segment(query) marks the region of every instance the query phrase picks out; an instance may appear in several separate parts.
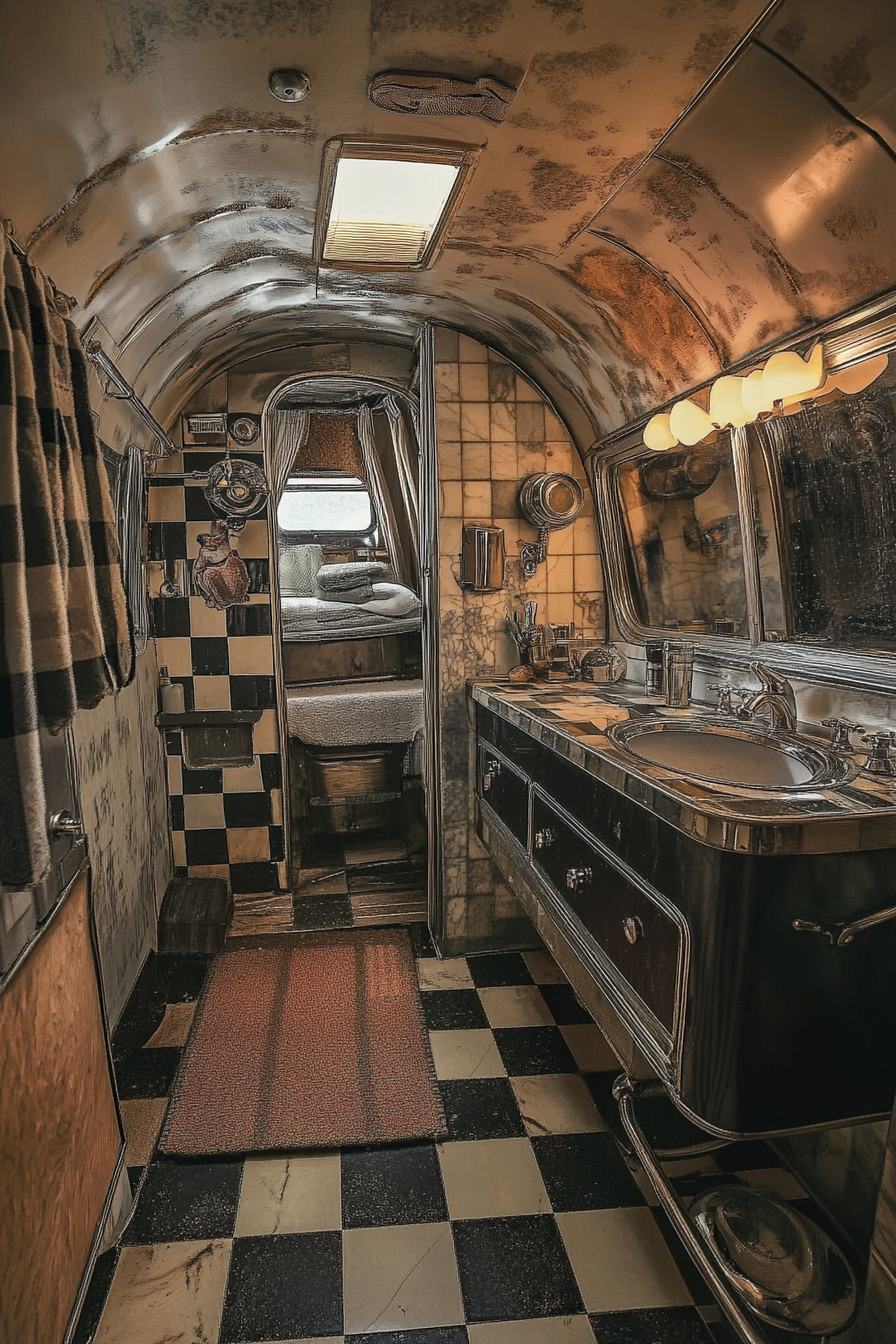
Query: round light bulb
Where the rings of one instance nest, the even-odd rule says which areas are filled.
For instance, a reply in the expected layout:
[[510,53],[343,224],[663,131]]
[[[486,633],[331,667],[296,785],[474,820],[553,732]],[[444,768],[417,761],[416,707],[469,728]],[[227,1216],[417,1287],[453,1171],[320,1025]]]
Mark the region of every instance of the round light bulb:
[[744,379],[732,376],[722,376],[712,386],[710,396],[709,417],[717,427],[722,428],[728,425],[735,426],[743,426],[755,418],[744,405],[743,394]]
[[686,446],[693,446],[714,432],[716,428],[708,413],[687,398],[676,403],[670,414],[670,429],[680,443]]
[[885,371],[888,365],[888,354],[883,354],[864,360],[859,364],[843,370],[833,372],[828,381],[833,386],[845,393],[852,394],[859,392],[868,386]]
[[769,410],[776,401],[788,399],[792,402],[821,388],[824,382],[823,351],[822,344],[818,341],[805,361],[793,351],[778,352],[768,360],[762,371],[761,381],[764,398],[769,404]]
[[678,440],[670,429],[670,414],[657,414],[652,417],[645,427],[643,439],[645,446],[654,451],[662,451],[678,446]]
[[742,397],[745,411],[749,412],[751,419],[755,419],[763,412],[770,411],[773,407],[773,401],[767,400],[767,390],[762,383],[763,369],[756,369],[743,380]]

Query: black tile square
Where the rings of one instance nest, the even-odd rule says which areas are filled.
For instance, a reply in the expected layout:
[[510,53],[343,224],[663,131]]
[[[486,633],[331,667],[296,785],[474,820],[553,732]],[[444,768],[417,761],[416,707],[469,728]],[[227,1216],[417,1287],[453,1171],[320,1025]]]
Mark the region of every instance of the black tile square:
[[222,771],[218,769],[192,769],[185,767],[182,774],[184,794],[219,794],[223,792]]
[[584,1313],[584,1306],[555,1218],[550,1215],[527,1215],[523,1216],[455,1221],[452,1226],[465,1315],[468,1322],[545,1318]]
[[349,896],[341,894],[326,896],[298,896],[293,903],[293,924],[296,931],[304,931],[353,928],[354,922],[353,912]]
[[228,852],[227,833],[225,829],[185,830],[186,855],[188,867],[228,864]]
[[195,676],[222,676],[229,674],[229,659],[227,638],[195,637],[191,639],[192,670]]
[[499,1139],[525,1136],[526,1132],[512,1086],[507,1078],[445,1080],[439,1084],[450,1138],[455,1141]]
[[256,861],[254,862],[236,863],[230,864],[230,878],[232,893],[261,893],[272,892],[278,889],[276,865],[270,862]]
[[141,970],[112,1036],[112,1057],[116,1065],[141,1049],[154,1033],[163,1019],[167,1003],[164,983],[160,973],[159,958],[151,951]]
[[244,1237],[234,1240],[218,1342],[222,1344],[239,1344],[243,1341],[266,1340],[292,1340],[342,1334],[343,1319],[341,1235],[339,1231]]
[[189,598],[156,598],[152,600],[153,629],[156,636],[161,638],[174,637],[189,637],[191,628],[190,619]]
[[345,1344],[468,1344],[469,1337],[465,1326],[443,1326],[441,1327],[414,1329],[391,1332],[357,1335],[345,1335]]
[[416,923],[405,926],[411,938],[415,958],[436,956],[435,948],[428,925],[424,923]]
[[167,953],[158,955],[157,959],[160,978],[164,987],[165,997],[168,1003],[192,1002],[197,1000],[201,993],[211,961],[211,956],[197,953]]
[[275,703],[274,677],[259,675],[231,675],[230,682],[231,708],[236,709],[273,708]]
[[182,736],[180,732],[170,731],[166,731],[164,735],[165,739],[165,751],[167,755],[171,755],[182,756]]
[[159,1161],[149,1166],[135,1211],[124,1235],[124,1243],[131,1245],[232,1237],[235,1224],[242,1171],[242,1162],[187,1162]]
[[[249,580],[249,593],[270,593],[270,568],[268,559],[256,559],[246,558],[245,562]],[[238,550],[238,540],[236,547]]]
[[282,786],[282,762],[279,754],[265,753],[259,756],[262,779],[265,790],[269,792]]
[[498,953],[472,956],[468,957],[468,966],[473,983],[477,988],[513,985],[530,984],[534,983],[525,961],[520,953]]
[[141,1049],[115,1065],[115,1075],[119,1096],[123,1100],[165,1097],[169,1095],[179,1066],[182,1050],[177,1047],[160,1047],[149,1049]]
[[183,454],[183,468],[185,473],[196,472],[208,472],[223,456],[221,449],[213,450],[198,450],[185,447]]
[[360,1228],[448,1221],[448,1213],[435,1145],[430,1142],[397,1147],[344,1151],[341,1157],[342,1189],[342,1216],[344,1228]]
[[182,795],[170,795],[171,826],[173,831],[183,831],[185,827],[184,802]]
[[589,1317],[597,1344],[712,1344],[712,1337],[697,1311],[691,1307],[668,1307],[664,1308],[639,1309],[606,1313],[593,1313]]
[[713,1156],[717,1166],[723,1171],[732,1172],[773,1168],[781,1165],[780,1160],[773,1152],[766,1142],[760,1140],[736,1142],[719,1149]]
[[189,875],[188,869],[186,865],[175,865],[174,872],[174,877],[178,879],[183,879],[188,877]]
[[271,819],[269,798],[265,792],[251,792],[249,793],[227,793],[223,794],[225,820],[228,827],[240,828],[269,826]]
[[186,485],[184,489],[185,505],[185,517],[187,521],[199,522],[207,521],[210,528],[215,515],[205,495],[204,489],[200,486],[192,485]]
[[522,1028],[500,1028],[494,1030],[494,1036],[501,1058],[510,1077],[577,1072],[577,1064],[557,1027],[526,1027]]
[[132,1196],[136,1196],[137,1190],[145,1170],[145,1166],[127,1166],[129,1184]]
[[254,604],[231,606],[226,611],[226,629],[228,637],[272,635],[272,621],[270,604],[265,603],[254,603]]
[[157,561],[167,559],[185,559],[188,555],[186,524],[182,522],[148,522],[147,559]]
[[610,1209],[644,1205],[644,1199],[623,1159],[611,1133],[580,1133],[540,1136],[530,1140],[554,1213],[594,1209]]
[[71,1344],[91,1344],[95,1336],[114,1275],[121,1249],[115,1245],[96,1259]]
[[284,828],[281,826],[269,826],[269,841],[271,861],[275,863],[284,860],[285,856],[285,843]]
[[429,1030],[483,1029],[490,1026],[480,999],[476,990],[464,989],[427,991],[421,995],[426,1025]]
[[587,1024],[593,1022],[591,1016],[578,1002],[571,986],[562,984],[539,984],[539,990],[549,1009],[557,1025]]

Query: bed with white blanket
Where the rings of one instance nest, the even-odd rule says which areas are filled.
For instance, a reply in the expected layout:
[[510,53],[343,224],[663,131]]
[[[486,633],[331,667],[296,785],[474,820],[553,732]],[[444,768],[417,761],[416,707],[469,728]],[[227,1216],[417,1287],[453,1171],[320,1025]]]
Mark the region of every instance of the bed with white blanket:
[[281,625],[283,640],[310,642],[365,638],[420,630],[422,608],[419,597],[406,585],[387,578],[388,567],[380,563],[323,565],[320,547],[304,546],[285,549],[280,556]]

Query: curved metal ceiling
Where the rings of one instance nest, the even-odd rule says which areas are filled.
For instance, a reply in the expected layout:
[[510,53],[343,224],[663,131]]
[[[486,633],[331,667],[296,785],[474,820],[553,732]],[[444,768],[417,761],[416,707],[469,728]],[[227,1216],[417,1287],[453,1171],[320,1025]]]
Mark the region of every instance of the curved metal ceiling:
[[[407,342],[425,316],[448,322],[496,344],[531,373],[554,399],[581,443],[617,427],[754,350],[896,286],[896,35],[890,0],[782,0],[468,0],[228,0],[208,8],[185,0],[38,0],[8,14],[0,65],[0,207],[41,266],[80,303],[79,320],[99,319],[110,354],[160,418],[171,420],[194,388],[239,358],[293,342],[363,332]],[[428,272],[361,273],[315,266],[313,244],[322,152],[327,140],[343,135],[452,140],[482,147],[482,157],[437,261]],[[377,109],[366,96],[372,75],[395,69],[500,79],[518,89],[504,123],[494,127],[472,117],[413,116]],[[270,69],[294,65],[308,71],[312,93],[300,104],[277,104],[266,88]]]

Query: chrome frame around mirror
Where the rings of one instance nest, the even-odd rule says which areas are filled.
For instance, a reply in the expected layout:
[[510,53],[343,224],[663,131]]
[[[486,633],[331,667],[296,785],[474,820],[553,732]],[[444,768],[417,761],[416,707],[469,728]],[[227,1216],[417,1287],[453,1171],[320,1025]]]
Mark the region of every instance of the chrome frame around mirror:
[[[798,680],[892,692],[896,689],[896,652],[854,652],[787,640],[767,641],[763,627],[758,544],[756,532],[757,501],[750,468],[748,436],[744,428],[730,431],[741,526],[747,601],[747,638],[643,626],[636,611],[628,577],[625,552],[626,542],[615,473],[619,463],[652,452],[643,445],[644,418],[611,436],[606,445],[596,445],[585,458],[593,490],[609,597],[620,638],[638,646],[650,639],[686,639],[694,643],[696,657],[703,668],[734,667],[747,671],[758,656],[767,667]],[[826,363],[830,370],[848,367],[871,356],[896,350],[896,298],[891,295],[812,332],[824,339]],[[794,346],[792,341],[771,346],[724,372],[737,373],[754,365],[759,357]]]

